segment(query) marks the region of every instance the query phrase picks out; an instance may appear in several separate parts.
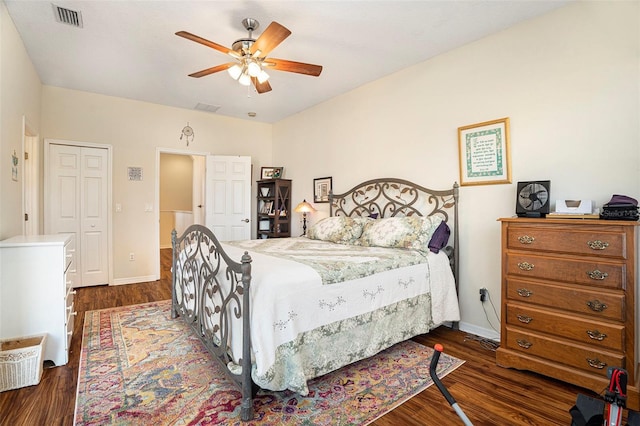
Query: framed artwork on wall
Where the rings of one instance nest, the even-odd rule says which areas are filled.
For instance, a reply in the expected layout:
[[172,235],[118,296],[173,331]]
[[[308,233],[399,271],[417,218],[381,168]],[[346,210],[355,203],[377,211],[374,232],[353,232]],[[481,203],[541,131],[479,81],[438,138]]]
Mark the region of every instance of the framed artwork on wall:
[[332,190],[332,177],[326,177],[314,179],[314,203],[329,203],[329,194]]
[[511,183],[509,117],[501,119],[479,123],[458,128],[460,172],[460,185],[475,185]]

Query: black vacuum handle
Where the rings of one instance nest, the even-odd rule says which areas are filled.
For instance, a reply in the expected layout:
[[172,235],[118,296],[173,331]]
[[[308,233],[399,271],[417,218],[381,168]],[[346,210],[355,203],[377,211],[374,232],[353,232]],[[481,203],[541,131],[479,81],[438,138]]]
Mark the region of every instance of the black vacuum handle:
[[436,371],[440,356],[443,350],[443,346],[440,344],[436,344],[434,347],[434,352],[431,360],[430,367],[430,375],[433,381],[449,403],[451,405],[455,404],[456,402],[452,395],[448,391],[445,387],[441,382],[437,375]]

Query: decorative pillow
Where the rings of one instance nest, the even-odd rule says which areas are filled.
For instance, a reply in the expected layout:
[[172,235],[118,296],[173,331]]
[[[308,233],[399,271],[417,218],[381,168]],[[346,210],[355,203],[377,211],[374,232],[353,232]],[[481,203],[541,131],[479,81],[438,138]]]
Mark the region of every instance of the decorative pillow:
[[446,246],[450,236],[450,229],[446,222],[442,221],[433,234],[428,245],[430,251],[436,253],[440,250]]
[[398,217],[384,218],[368,222],[364,227],[359,241],[360,245],[367,246],[406,248],[427,251],[429,242],[436,229],[442,221],[441,216],[418,217],[420,216],[410,216],[406,217]]
[[334,242],[337,243],[348,244],[356,240],[361,236],[363,228],[363,223],[357,221],[350,217],[342,216],[336,216],[322,219],[311,227],[308,232],[307,238]]

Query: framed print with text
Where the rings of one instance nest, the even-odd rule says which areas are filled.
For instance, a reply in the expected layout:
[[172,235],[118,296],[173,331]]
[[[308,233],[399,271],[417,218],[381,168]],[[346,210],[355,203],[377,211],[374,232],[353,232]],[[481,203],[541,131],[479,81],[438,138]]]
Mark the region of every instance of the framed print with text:
[[511,183],[510,144],[509,125],[509,117],[475,124],[458,128],[460,172],[460,185],[468,185],[501,184]]

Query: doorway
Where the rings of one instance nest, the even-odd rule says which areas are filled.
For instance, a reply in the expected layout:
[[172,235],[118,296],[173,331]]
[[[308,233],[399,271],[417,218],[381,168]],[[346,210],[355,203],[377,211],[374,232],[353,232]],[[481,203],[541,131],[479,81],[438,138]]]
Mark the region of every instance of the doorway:
[[[155,275],[159,278],[168,272],[161,269],[161,256],[170,256],[171,246],[171,232],[175,227],[179,233],[193,223],[204,224],[205,194],[205,186],[204,179],[206,158],[209,153],[163,148],[156,148],[156,186],[155,209],[157,213],[157,241],[155,253],[158,256],[155,263],[156,267]],[[178,201],[172,199],[177,192]]]
[[24,154],[23,189],[23,235],[40,235],[40,206],[39,199],[40,187],[39,160],[40,156],[38,143],[39,139],[37,132],[24,115],[23,118],[23,140],[22,145]]
[[161,152],[159,163],[159,240],[161,249],[171,248],[171,233],[174,228],[180,236],[186,228],[192,224],[204,224],[205,211],[204,190],[205,156],[198,155]]
[[[157,148],[156,160],[156,209],[158,222],[156,276],[161,277],[161,266],[160,257],[165,254],[160,251],[171,249],[171,232],[175,228],[179,235],[192,223],[202,224],[214,231],[220,241],[239,239],[251,239],[251,183],[252,175],[251,158],[246,156],[213,156],[205,153]],[[190,204],[186,201],[165,203],[167,195],[162,194],[174,184],[174,179],[183,180],[180,191],[192,194],[191,211],[181,210]],[[182,168],[171,169],[165,161],[172,161],[176,164],[182,164]],[[191,176],[191,179],[179,175]]]

